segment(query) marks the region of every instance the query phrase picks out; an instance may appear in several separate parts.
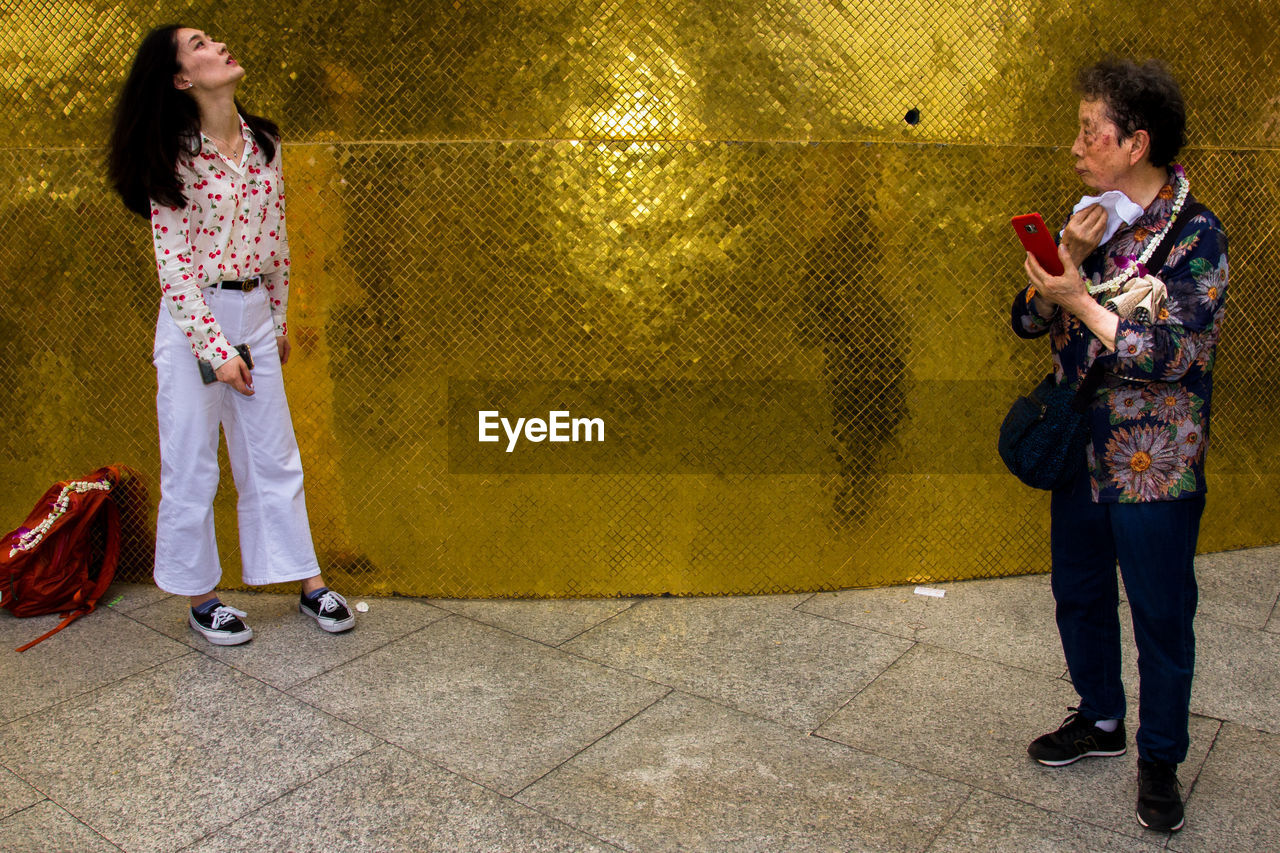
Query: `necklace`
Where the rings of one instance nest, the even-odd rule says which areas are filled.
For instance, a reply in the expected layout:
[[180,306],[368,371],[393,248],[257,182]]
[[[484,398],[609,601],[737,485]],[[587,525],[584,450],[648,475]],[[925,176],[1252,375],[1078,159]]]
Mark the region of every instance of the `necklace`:
[[1109,292],[1118,289],[1141,270],[1145,270],[1145,264],[1164,240],[1181,210],[1189,193],[1189,182],[1181,168],[1175,166],[1176,189],[1174,202],[1163,228],[1156,234],[1150,236],[1142,253],[1138,257],[1128,256],[1116,264],[1119,270],[1112,278],[1097,284],[1087,284],[1087,290],[1092,295]]
[[202,130],[203,135],[213,142],[220,152],[225,154],[232,159],[235,159],[241,150],[244,142],[243,136],[237,136],[235,144]]

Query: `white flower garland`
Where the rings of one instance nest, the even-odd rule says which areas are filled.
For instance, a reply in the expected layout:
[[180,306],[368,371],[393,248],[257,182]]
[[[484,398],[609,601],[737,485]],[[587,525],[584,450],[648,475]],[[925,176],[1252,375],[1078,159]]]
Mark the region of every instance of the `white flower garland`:
[[76,481],[68,483],[61,491],[48,516],[37,526],[21,534],[18,538],[17,544],[9,552],[10,559],[21,551],[28,551],[35,547],[58,519],[68,511],[70,502],[69,497],[70,492],[84,493],[90,490],[100,490],[107,491],[111,489],[111,483],[105,481],[99,482]]
[[1131,255],[1121,271],[1111,278],[1097,284],[1087,283],[1087,290],[1092,295],[1117,290],[1142,269],[1164,240],[1182,209],[1189,193],[1189,182],[1181,169],[1177,168],[1175,172],[1177,187],[1174,203],[1164,226],[1160,232],[1149,237],[1144,250],[1141,255],[1135,258]]

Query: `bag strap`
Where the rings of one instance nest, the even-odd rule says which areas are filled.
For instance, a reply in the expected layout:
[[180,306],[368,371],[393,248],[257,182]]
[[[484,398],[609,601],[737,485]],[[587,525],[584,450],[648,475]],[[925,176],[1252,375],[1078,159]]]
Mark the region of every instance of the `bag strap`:
[[[1206,206],[1195,199],[1184,205],[1167,231],[1164,237],[1148,260],[1146,266],[1148,270],[1157,271],[1163,267],[1178,236],[1189,221],[1196,216],[1207,211]],[[1085,412],[1103,381],[1105,373],[1102,363],[1095,358],[1082,380],[1072,400],[1072,409],[1080,414]]]
[[111,583],[118,565],[120,540],[120,515],[114,492],[119,484],[118,478],[103,477],[104,481],[111,483],[111,490],[88,495],[87,500],[95,505],[82,509],[83,516],[72,533],[60,536],[56,542],[54,560],[64,559],[64,552],[69,542],[86,535],[91,527],[97,524],[104,524],[106,536],[103,555],[98,574],[88,589],[80,588],[74,596],[73,609],[60,614],[63,618],[58,625],[41,636],[15,649],[19,653],[24,652],[59,632],[76,620],[94,611],[98,602]]
[[1105,375],[1105,369],[1102,362],[1095,358],[1080,383],[1073,397],[1071,406],[1074,411],[1081,414],[1086,412],[1103,380]]
[[1149,259],[1145,267],[1151,272],[1159,271],[1164,265],[1170,253],[1177,238],[1185,226],[1191,219],[1200,214],[1209,211],[1200,201],[1192,200],[1184,206],[1166,233],[1165,237]]

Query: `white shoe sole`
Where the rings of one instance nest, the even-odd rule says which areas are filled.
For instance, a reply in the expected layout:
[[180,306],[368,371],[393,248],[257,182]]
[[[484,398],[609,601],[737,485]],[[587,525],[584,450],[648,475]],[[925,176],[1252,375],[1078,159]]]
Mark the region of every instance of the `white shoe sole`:
[[355,618],[353,614],[346,619],[339,621],[324,617],[319,616],[309,610],[300,603],[298,611],[314,619],[321,628],[327,632],[332,633],[340,633],[351,629],[355,623]]
[[1127,751],[1127,747],[1116,751],[1090,751],[1065,760],[1057,761],[1053,761],[1036,758],[1035,761],[1045,766],[1052,767],[1060,767],[1067,766],[1085,758],[1094,757],[1116,757],[1124,755]]
[[253,629],[246,626],[245,630],[237,633],[210,630],[200,625],[193,617],[189,615],[189,623],[193,630],[205,637],[211,644],[222,646],[231,646],[245,643],[253,639]]
[[1185,824],[1185,817],[1179,820],[1177,824],[1167,829],[1153,828],[1146,822],[1142,818],[1141,814],[1135,811],[1135,815],[1140,825],[1147,829],[1154,831],[1167,832],[1171,833],[1181,830]]

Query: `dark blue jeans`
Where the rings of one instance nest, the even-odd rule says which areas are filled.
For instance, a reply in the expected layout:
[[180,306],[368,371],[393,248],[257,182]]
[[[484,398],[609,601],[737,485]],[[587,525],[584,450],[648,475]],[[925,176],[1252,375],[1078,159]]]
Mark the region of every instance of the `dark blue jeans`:
[[1126,704],[1121,675],[1121,638],[1118,610],[1117,561],[1131,610],[1138,654],[1140,727],[1135,738],[1141,759],[1179,764],[1185,759],[1188,747],[1188,718],[1195,649],[1193,622],[1199,596],[1193,564],[1204,498],[1130,504],[1093,504],[1088,475],[1084,469],[1071,485],[1053,492],[1051,500],[1052,587],[1056,603],[1056,619],[1072,682],[1081,698],[1080,712],[1088,719],[1124,719]]

